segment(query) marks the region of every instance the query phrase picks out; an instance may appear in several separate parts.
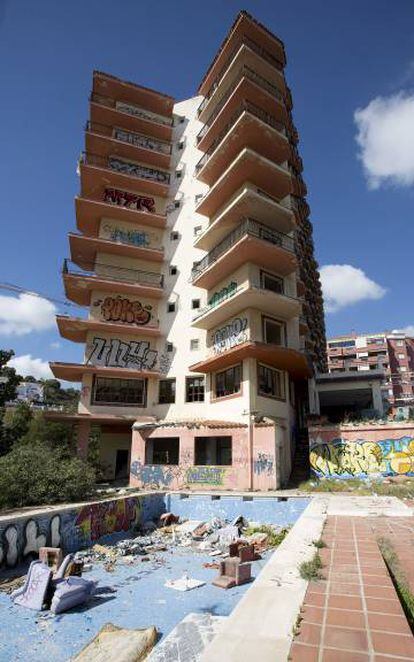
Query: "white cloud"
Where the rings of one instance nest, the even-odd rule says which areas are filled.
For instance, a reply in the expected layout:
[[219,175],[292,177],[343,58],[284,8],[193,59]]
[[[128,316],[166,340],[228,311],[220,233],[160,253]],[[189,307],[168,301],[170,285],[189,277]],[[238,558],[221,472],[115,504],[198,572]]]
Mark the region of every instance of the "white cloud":
[[381,184],[388,183],[405,187],[414,185],[414,95],[400,93],[387,97],[378,97],[374,99],[364,108],[355,110],[354,118],[358,131],[356,139],[360,149],[359,156],[363,164],[370,188],[375,189],[379,188]]
[[382,298],[387,290],[366,276],[363,270],[354,267],[346,264],[341,265],[325,265],[320,268],[320,273],[326,312],[335,312],[340,309],[364,300],[377,300]]
[[54,320],[57,310],[54,304],[43,298],[27,294],[20,294],[18,297],[0,296],[0,335],[15,335],[20,336],[35,332],[44,331],[54,326]]
[[407,336],[414,337],[414,325],[406,325],[408,326],[399,329],[395,329],[391,332],[393,333],[397,333],[406,334]]
[[51,348],[56,349],[60,348],[61,347],[61,343],[59,342],[51,342],[50,345]]
[[26,376],[30,375],[38,379],[42,378],[47,379],[54,378],[48,363],[39,358],[34,358],[29,354],[13,357],[8,363],[9,366],[15,368],[16,372],[22,376]]

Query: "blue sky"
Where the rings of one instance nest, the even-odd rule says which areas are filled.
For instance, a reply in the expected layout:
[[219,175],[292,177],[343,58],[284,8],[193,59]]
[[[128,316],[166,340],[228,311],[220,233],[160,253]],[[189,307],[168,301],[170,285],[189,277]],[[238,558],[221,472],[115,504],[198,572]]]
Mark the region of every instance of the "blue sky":
[[[414,325],[414,313],[411,296],[412,270],[414,179],[414,3],[410,0],[333,0],[293,0],[276,2],[254,0],[243,6],[284,40],[288,59],[287,76],[294,98],[294,118],[298,128],[314,228],[317,259],[321,265],[349,265],[346,269],[325,270],[325,286],[330,302],[326,318],[328,334],[398,328]],[[60,270],[63,257],[68,253],[66,232],[75,230],[73,198],[79,189],[75,163],[83,145],[83,129],[88,113],[88,98],[94,68],[167,92],[179,100],[192,95],[240,7],[234,0],[211,0],[203,5],[192,1],[145,3],[138,0],[37,0],[0,0],[0,72],[1,100],[0,215],[4,234],[0,247],[0,279],[63,300]],[[51,308],[2,298],[8,293],[0,291],[0,346],[14,348],[17,354],[39,359],[38,372],[42,373],[44,360],[81,360],[83,347],[60,339],[55,326],[50,327]],[[355,140],[359,129],[353,116],[359,108],[360,147]]]

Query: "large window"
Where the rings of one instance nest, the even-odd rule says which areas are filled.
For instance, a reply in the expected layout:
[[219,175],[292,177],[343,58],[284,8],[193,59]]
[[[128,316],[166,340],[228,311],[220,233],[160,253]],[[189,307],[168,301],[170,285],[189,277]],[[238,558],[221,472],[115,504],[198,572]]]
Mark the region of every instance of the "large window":
[[232,465],[232,436],[213,436],[211,437],[195,437],[195,465],[201,466],[210,465]]
[[284,377],[284,373],[278,370],[259,364],[258,365],[258,394],[262,396],[278,399],[285,399]]
[[186,402],[203,402],[205,389],[204,382],[204,377],[186,377]]
[[159,404],[170,404],[175,403],[176,383],[176,379],[164,379],[159,381]]
[[284,283],[283,278],[274,275],[264,271],[260,271],[260,279],[261,287],[265,289],[270,290],[274,292],[283,294],[284,290]]
[[111,378],[95,377],[93,385],[92,404],[101,405],[128,406],[146,407],[146,402],[147,380],[143,379],[127,379]]
[[278,345],[285,345],[285,327],[283,323],[276,320],[272,318],[266,317],[262,317],[263,333],[263,338],[265,343],[273,344]]
[[240,391],[241,385],[241,376],[242,372],[241,368],[241,364],[240,364],[219,372],[217,372],[214,377],[214,394],[216,398],[218,398],[241,392]]
[[145,463],[151,465],[179,465],[179,437],[165,437],[161,438],[147,439],[146,444],[146,448]]

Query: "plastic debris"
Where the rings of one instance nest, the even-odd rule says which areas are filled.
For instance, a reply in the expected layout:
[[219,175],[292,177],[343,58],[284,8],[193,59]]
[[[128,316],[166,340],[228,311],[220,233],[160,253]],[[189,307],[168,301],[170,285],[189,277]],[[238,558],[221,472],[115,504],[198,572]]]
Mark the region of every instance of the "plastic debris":
[[184,574],[181,578],[174,580],[167,580],[164,585],[169,588],[184,592],[198,588],[206,584],[205,581],[192,578],[189,578],[187,574]]

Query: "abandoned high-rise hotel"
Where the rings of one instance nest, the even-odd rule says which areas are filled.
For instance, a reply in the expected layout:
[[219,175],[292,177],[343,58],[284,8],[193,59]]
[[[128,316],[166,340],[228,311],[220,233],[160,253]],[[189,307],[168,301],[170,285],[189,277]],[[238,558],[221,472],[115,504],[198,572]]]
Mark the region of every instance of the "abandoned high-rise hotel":
[[104,73],[94,72],[84,152],[79,164],[80,192],[75,201],[78,233],[69,233],[70,258],[64,260],[63,277],[67,299],[85,308],[85,317],[59,315],[56,320],[62,337],[85,345],[84,363],[51,363],[56,378],[82,383],[78,413],[53,415],[77,425],[78,453],[86,457],[92,438],[107,480],[129,476],[131,487],[173,489],[271,490],[287,484],[296,443],[306,414],[314,410],[314,372],[326,370],[323,304],[298,146],[298,134],[292,119],[292,97],[284,76],[285,54],[283,43],[247,13],[240,12],[198,88],[197,96],[177,103],[167,95]]

